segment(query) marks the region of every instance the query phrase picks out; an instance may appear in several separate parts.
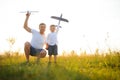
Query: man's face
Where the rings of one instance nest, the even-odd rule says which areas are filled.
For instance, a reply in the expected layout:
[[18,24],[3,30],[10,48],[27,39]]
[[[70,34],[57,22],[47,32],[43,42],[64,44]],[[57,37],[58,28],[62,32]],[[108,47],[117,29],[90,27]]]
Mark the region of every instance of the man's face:
[[46,25],[39,25],[39,29],[41,33],[44,33],[46,29]]

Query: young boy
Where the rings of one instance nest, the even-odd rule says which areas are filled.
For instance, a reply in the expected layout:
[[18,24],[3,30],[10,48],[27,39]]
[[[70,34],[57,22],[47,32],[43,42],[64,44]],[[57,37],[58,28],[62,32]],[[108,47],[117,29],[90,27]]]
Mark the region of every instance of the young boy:
[[59,26],[57,26],[57,30],[55,25],[54,25],[50,25],[50,29],[51,33],[48,34],[47,38],[47,42],[46,49],[48,49],[49,61],[50,64],[51,62],[52,55],[54,55],[54,62],[56,63],[58,52],[57,43],[58,45],[57,35],[59,30]]

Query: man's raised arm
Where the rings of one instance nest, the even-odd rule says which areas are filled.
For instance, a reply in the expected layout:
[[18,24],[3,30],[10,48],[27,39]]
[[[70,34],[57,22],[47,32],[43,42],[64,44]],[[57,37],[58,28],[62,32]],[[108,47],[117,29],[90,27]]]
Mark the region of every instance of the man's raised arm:
[[24,29],[29,32],[31,33],[31,30],[28,26],[28,21],[30,14],[31,13],[27,12],[26,17],[24,24]]

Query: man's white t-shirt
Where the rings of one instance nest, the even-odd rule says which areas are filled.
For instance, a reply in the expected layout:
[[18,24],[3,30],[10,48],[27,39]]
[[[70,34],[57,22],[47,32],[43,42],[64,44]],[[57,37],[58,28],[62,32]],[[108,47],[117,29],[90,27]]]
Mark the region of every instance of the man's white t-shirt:
[[31,31],[32,35],[31,46],[37,49],[43,49],[43,47],[45,43],[45,35],[42,35],[37,31],[33,29]]

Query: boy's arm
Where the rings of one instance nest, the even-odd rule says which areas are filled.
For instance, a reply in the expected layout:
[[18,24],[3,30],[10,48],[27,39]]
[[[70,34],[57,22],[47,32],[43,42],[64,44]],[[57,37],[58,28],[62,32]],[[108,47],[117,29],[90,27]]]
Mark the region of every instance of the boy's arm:
[[57,25],[56,33],[57,32],[58,34],[59,29],[59,25]]

